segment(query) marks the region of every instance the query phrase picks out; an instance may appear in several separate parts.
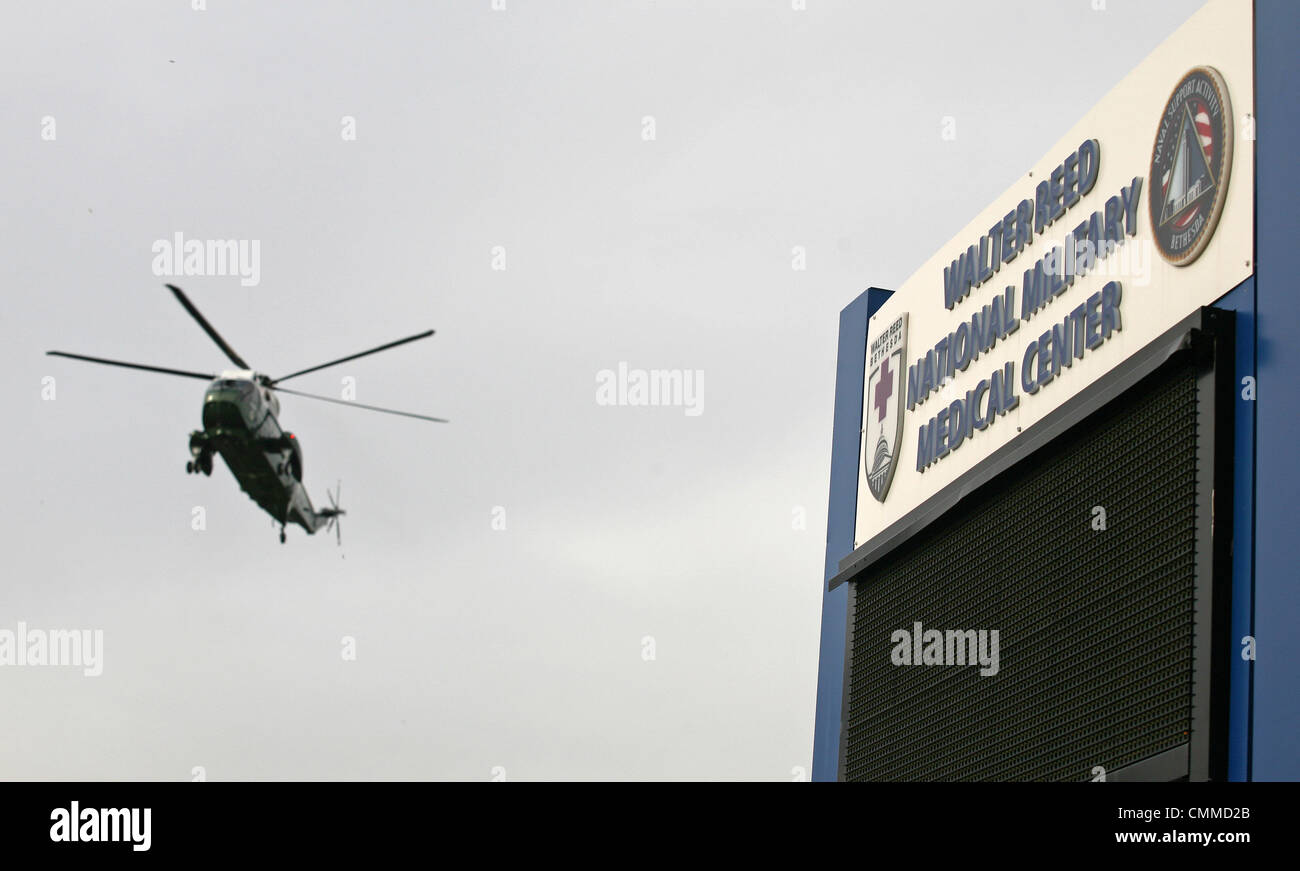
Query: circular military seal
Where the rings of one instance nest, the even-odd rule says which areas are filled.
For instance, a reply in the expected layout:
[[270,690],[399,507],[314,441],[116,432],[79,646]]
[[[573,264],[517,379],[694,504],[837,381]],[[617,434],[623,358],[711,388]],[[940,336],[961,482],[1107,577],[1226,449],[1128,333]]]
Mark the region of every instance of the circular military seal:
[[1214,232],[1226,198],[1232,163],[1233,123],[1229,92],[1219,71],[1203,65],[1188,71],[1174,88],[1164,108],[1155,137],[1148,177],[1148,211],[1156,245],[1165,260],[1181,267],[1194,261],[1204,250]]

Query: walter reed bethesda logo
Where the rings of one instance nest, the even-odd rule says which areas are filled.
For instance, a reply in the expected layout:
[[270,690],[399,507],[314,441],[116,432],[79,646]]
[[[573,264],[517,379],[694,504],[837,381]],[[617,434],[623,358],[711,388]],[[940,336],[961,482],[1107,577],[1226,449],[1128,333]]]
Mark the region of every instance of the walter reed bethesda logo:
[[903,432],[903,375],[906,364],[907,313],[903,313],[876,337],[871,339],[868,350],[868,365],[873,367],[866,381],[862,454],[869,492],[879,501],[885,501],[896,467],[896,459]]
[[243,287],[257,286],[260,281],[260,240],[212,239],[185,239],[181,232],[175,232],[173,239],[157,239],[150,248],[154,256],[152,263],[153,275],[161,277],[192,276],[238,276]]
[[103,630],[65,629],[46,630],[28,627],[24,621],[18,621],[16,630],[0,629],[0,666],[61,666],[82,667],[84,676],[97,677],[103,673]]

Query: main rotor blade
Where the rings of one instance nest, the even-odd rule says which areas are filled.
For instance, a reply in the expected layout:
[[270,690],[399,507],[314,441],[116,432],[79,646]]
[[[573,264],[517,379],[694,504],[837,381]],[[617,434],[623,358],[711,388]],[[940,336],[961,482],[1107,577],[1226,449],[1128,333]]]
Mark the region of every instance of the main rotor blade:
[[242,369],[252,369],[225,341],[179,288],[168,283],[166,287],[171,290],[181,304],[186,310],[223,351],[232,362]]
[[217,377],[213,374],[207,374],[175,369],[126,362],[88,356],[58,351],[47,351],[47,355],[62,357],[109,365],[155,372],[212,381]]
[[337,399],[280,387],[272,383],[271,389],[284,393],[352,407],[403,416],[435,422],[449,422],[448,420],[424,415],[362,404],[352,401]]
[[273,380],[271,384],[276,384],[285,380],[372,354],[431,336],[436,332],[431,329],[424,332],[395,341],[358,353],[292,373]]

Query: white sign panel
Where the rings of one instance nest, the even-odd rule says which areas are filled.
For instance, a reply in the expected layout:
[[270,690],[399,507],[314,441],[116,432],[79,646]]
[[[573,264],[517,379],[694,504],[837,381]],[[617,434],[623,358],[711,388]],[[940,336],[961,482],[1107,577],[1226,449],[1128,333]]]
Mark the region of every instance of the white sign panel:
[[1210,304],[1253,273],[1253,134],[1252,6],[1249,0],[1212,0],[1120,83],[1026,174],[946,244],[893,294],[869,323],[855,541],[864,545],[1200,307]]

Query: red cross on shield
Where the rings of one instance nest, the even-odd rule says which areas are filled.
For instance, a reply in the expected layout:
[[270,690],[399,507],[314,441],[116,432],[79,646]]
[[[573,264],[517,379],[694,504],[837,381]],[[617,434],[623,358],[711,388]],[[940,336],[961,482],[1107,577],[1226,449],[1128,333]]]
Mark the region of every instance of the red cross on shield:
[[867,355],[868,373],[864,394],[864,422],[861,454],[864,473],[869,491],[880,503],[885,500],[895,472],[903,430],[904,407],[903,402],[907,323],[907,314],[903,313],[892,319],[874,318],[869,325]]

